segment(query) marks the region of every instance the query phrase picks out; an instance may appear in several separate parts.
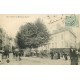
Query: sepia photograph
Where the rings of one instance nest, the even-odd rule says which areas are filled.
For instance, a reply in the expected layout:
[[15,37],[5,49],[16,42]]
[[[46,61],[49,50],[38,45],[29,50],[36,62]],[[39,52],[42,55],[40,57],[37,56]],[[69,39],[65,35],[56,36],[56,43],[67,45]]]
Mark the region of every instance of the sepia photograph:
[[80,14],[0,14],[0,65],[80,65]]

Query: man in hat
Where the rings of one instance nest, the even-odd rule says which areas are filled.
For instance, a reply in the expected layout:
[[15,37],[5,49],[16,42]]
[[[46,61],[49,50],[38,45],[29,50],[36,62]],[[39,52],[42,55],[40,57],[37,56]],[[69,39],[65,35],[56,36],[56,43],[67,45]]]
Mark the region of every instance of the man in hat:
[[54,55],[52,50],[50,52],[51,58],[52,60]]
[[78,65],[78,54],[76,53],[76,49],[74,48],[70,48],[70,53],[71,65]]

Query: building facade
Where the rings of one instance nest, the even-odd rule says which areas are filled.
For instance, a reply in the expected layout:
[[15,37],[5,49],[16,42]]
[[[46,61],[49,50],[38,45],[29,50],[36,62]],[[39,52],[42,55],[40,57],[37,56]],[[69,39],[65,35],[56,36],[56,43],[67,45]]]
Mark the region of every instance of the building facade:
[[0,29],[0,51],[2,48],[2,29]]
[[75,48],[76,46],[76,38],[77,38],[73,31],[69,28],[60,28],[60,29],[53,31],[53,33],[51,35],[49,42],[45,45],[44,45],[38,49],[42,50],[40,49],[46,50],[50,52],[50,49],[54,49],[59,48],[57,49],[64,48],[68,48],[72,47]]
[[51,36],[51,39],[48,44],[49,44],[50,48],[67,48],[74,47],[75,49],[76,45],[76,37],[74,33],[71,29],[67,28],[63,28],[58,30],[57,30],[54,32],[53,33]]
[[4,31],[1,27],[0,30],[0,50],[4,49],[4,46],[8,45],[9,47],[10,45],[10,38],[6,32],[5,33],[5,29]]

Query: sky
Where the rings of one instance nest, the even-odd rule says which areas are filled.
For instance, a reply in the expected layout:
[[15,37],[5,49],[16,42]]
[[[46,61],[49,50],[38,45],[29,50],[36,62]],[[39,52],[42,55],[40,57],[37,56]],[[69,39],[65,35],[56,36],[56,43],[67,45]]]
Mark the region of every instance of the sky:
[[[66,14],[10,14],[12,15],[8,14],[3,14],[1,15],[0,16],[0,27],[2,27],[6,32],[9,36],[14,37],[15,37],[17,33],[19,30],[20,26],[25,24],[29,22],[35,22],[39,17],[47,27],[50,33],[51,32],[52,34],[53,30],[55,30],[60,27],[64,26],[65,22],[65,15],[68,15]],[[80,26],[76,27],[73,27],[74,34],[75,33],[78,37],[79,40],[80,29]],[[79,19],[80,21],[80,17],[79,15]]]

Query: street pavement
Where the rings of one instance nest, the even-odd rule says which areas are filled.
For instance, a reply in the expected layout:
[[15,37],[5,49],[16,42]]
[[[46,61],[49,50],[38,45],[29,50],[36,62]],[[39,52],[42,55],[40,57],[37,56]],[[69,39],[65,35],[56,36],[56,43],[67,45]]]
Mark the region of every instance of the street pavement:
[[20,62],[18,57],[17,61],[15,57],[14,59],[11,53],[10,55],[10,59],[9,57],[10,62],[8,63],[5,61],[8,59],[3,59],[0,63],[2,65],[70,65],[70,59],[69,59],[65,61],[63,58],[59,59],[55,59],[51,60],[49,56],[49,58],[43,58],[34,56],[32,57],[21,57],[21,58]]

